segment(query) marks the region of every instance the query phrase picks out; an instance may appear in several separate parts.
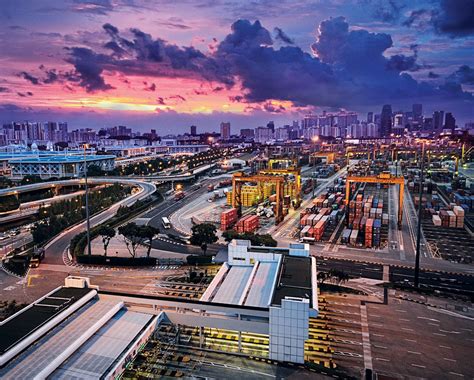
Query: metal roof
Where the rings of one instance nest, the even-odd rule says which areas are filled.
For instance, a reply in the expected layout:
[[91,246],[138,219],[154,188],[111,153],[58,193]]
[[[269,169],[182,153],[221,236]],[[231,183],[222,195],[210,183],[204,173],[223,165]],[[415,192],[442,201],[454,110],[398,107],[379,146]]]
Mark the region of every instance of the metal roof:
[[76,155],[65,155],[61,156],[57,156],[31,157],[14,158],[9,160],[9,164],[22,163],[35,163],[40,164],[63,163],[78,163],[86,161],[91,162],[108,159],[114,159],[117,157],[113,155],[88,155],[84,156]]
[[119,302],[115,302],[96,300],[88,303],[45,335],[2,368],[0,370],[0,378],[5,379],[31,379],[48,365],[52,361],[67,348],[74,343],[106,313]]
[[68,308],[94,289],[83,288],[61,288],[51,294],[47,297],[40,301],[35,302],[32,306],[19,313],[13,318],[0,325],[0,355],[4,353],[38,329],[64,310]]
[[219,288],[216,294],[213,299],[213,302],[217,302],[229,304],[238,304],[238,303],[253,270],[253,266],[237,266],[233,265],[227,274],[222,284]]
[[100,329],[70,357],[47,378],[50,379],[97,379],[104,375],[116,360],[126,349],[153,317],[153,315],[136,312],[121,310],[105,325]]
[[274,289],[275,277],[278,271],[278,262],[260,262],[256,273],[252,283],[249,290],[247,298],[244,304],[250,306],[256,306],[267,307],[270,302],[270,297]]

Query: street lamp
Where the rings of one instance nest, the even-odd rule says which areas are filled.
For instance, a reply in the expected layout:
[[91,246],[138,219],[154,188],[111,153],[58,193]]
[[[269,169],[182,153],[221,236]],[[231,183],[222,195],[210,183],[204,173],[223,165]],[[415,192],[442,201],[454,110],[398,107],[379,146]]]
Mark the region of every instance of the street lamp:
[[415,267],[414,284],[415,288],[419,286],[419,281],[420,259],[421,237],[421,229],[422,207],[423,183],[423,176],[425,153],[425,142],[422,142],[422,149],[420,169],[419,199],[418,216],[417,233],[416,250]]
[[87,160],[86,153],[87,155],[86,149],[88,148],[88,144],[84,144],[84,167],[85,189],[85,196],[86,218],[86,229],[87,241],[88,255],[91,256],[91,251],[90,230],[90,223],[89,213],[88,192],[88,187],[87,166]]

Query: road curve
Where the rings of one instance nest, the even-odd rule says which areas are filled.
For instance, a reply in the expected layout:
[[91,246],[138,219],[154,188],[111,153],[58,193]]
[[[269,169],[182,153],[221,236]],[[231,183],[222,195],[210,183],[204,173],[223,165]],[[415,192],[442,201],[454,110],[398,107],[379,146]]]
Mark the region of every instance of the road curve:
[[[116,179],[104,178],[104,182],[109,183],[116,183],[133,185],[141,187],[139,191],[120,201],[98,214],[90,218],[90,226],[93,227],[98,225],[113,217],[120,206],[129,206],[139,200],[146,198],[156,190],[156,186],[154,184],[130,179]],[[63,253],[69,245],[72,238],[86,229],[86,221],[83,221],[76,225],[75,225],[64,231],[45,246],[45,256],[44,263],[60,265],[64,265],[63,258]],[[94,178],[91,182],[94,181],[100,182],[102,180]]]

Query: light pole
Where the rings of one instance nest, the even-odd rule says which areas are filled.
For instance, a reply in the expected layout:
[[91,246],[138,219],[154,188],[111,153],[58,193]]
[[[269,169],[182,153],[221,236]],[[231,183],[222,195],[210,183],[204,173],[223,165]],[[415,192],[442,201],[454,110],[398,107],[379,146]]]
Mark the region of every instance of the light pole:
[[419,281],[420,259],[421,237],[421,229],[422,207],[423,183],[424,157],[425,159],[425,144],[423,141],[422,145],[422,149],[420,171],[419,197],[418,218],[417,231],[416,252],[415,267],[414,284],[415,288],[419,286]]
[[85,197],[86,219],[86,231],[87,241],[88,255],[91,256],[91,250],[90,231],[90,223],[89,212],[88,191],[88,187],[87,166],[87,161],[86,150],[88,146],[87,144],[84,144],[84,167],[85,189]]

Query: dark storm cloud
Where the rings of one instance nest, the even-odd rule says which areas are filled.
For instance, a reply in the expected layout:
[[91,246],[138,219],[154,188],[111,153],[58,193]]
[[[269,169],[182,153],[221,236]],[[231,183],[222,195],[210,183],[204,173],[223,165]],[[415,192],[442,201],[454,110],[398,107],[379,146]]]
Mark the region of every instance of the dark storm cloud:
[[39,85],[40,83],[39,79],[36,77],[24,71],[20,73],[17,75],[23,78],[28,81],[34,85]]
[[[104,24],[103,29],[107,37],[104,52],[100,53],[90,48],[82,47],[67,48],[68,54],[66,61],[75,66],[73,71],[64,73],[43,69],[47,79],[42,80],[30,75],[39,83],[53,82],[59,80],[71,82],[90,92],[111,90],[112,86],[105,82],[104,73],[117,74],[119,78],[130,75],[148,77],[189,78],[212,83],[211,88],[215,91],[233,87],[237,83],[242,86],[243,94],[229,99],[234,102],[250,103],[255,102],[274,107],[272,103],[265,103],[272,99],[291,101],[296,106],[320,106],[337,107],[367,104],[403,98],[409,99],[427,96],[448,96],[454,98],[472,99],[472,95],[463,91],[452,83],[446,84],[440,89],[429,83],[416,80],[407,73],[430,67],[417,62],[418,46],[414,44],[409,46],[414,55],[388,55],[387,50],[393,46],[391,35],[383,33],[373,33],[363,29],[351,30],[344,17],[336,17],[321,22],[311,54],[296,46],[275,46],[270,32],[257,21],[239,20],[232,24],[231,31],[211,52],[204,53],[194,47],[178,46],[134,28],[124,34],[112,24]],[[182,101],[186,99],[175,96],[167,99]],[[155,90],[150,84],[149,91]]]
[[360,3],[364,5],[368,5],[371,6],[373,15],[376,19],[380,19],[382,21],[391,23],[399,19],[403,10],[406,6],[405,1],[399,0],[361,0]]
[[440,33],[445,33],[453,37],[467,36],[468,35],[474,34],[474,0],[441,0],[441,12],[435,16],[433,21],[436,30]]
[[334,81],[331,69],[309,54],[302,51],[299,47],[285,46],[277,50],[272,47],[273,42],[267,29],[263,28],[258,21],[252,23],[247,20],[239,20],[232,25],[232,32],[218,45],[215,55],[218,60],[229,67],[234,75],[240,78],[244,88],[248,90],[244,97],[248,101],[260,102],[269,99],[289,100],[306,104],[321,99],[321,93],[310,87],[317,82],[321,91],[325,91],[332,96],[337,91],[329,91]]
[[281,113],[285,111],[287,109],[281,105],[273,105],[272,103],[268,102],[267,102],[263,104],[263,110],[273,113]]
[[279,40],[287,44],[293,45],[295,43],[293,39],[286,34],[281,28],[277,27],[274,28],[275,34],[275,39],[278,40]]
[[474,85],[474,69],[467,65],[463,65],[457,70],[453,73],[447,78],[447,81],[456,83],[461,84],[465,84]]
[[0,93],[6,93],[11,91],[6,87],[0,87]]
[[149,86],[147,82],[144,82],[144,83],[146,87],[143,89],[146,91],[155,92],[156,90],[156,85],[155,83],[151,83]]
[[407,18],[402,24],[406,26],[413,26],[422,29],[429,27],[433,28],[438,34],[444,34],[454,38],[468,36],[474,34],[474,0],[441,0],[436,2],[434,7],[416,9],[412,10]]
[[431,71],[428,73],[428,77],[431,79],[435,79],[440,77],[440,75],[435,73]]
[[105,91],[115,88],[110,85],[105,83],[102,73],[106,64],[110,61],[110,58],[106,55],[96,53],[90,49],[79,47],[68,48],[70,55],[66,60],[74,66],[75,72],[70,76],[70,80],[76,82],[88,92]]
[[98,14],[99,15],[104,15],[108,13],[113,10],[113,3],[109,0],[74,0],[73,10],[78,12]]
[[387,69],[394,70],[399,72],[406,71],[416,71],[420,69],[420,65],[416,63],[417,58],[415,55],[411,56],[399,55],[391,56],[387,63]]

